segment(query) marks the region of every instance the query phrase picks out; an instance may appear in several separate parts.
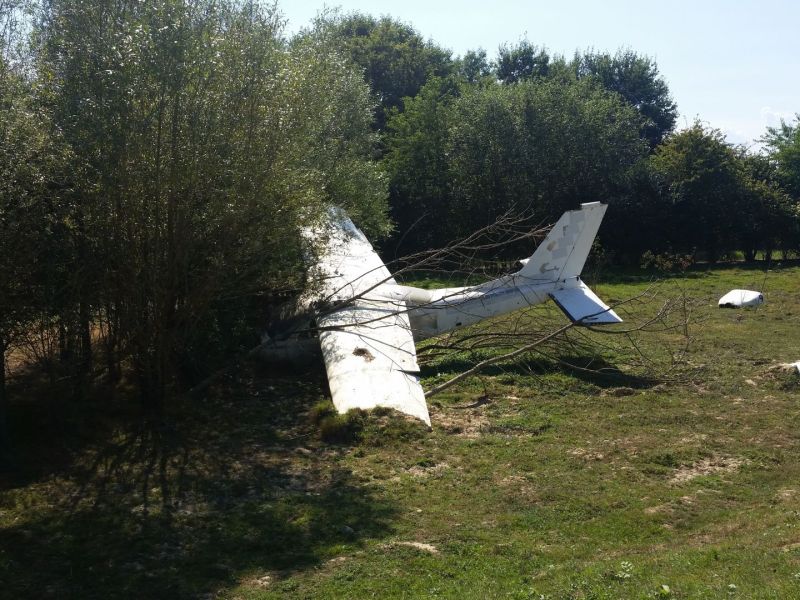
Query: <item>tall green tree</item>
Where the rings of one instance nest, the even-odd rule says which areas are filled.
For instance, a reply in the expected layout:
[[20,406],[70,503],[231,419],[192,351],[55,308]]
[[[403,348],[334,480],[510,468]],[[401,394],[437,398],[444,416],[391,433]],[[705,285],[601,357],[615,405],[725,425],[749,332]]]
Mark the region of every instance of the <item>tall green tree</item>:
[[452,105],[461,92],[454,79],[432,78],[414,98],[407,98],[404,112],[396,112],[391,115],[387,128],[386,142],[387,152],[382,162],[390,177],[390,198],[391,212],[397,234],[390,240],[392,254],[434,247],[454,234],[448,154],[449,137],[453,116]]
[[0,469],[10,464],[10,442],[6,420],[6,389],[7,357],[37,323],[48,317],[48,302],[56,291],[48,277],[52,268],[61,268],[58,264],[57,231],[64,226],[60,195],[66,152],[57,131],[52,131],[50,116],[38,100],[35,86],[29,78],[29,49],[26,43],[25,34],[30,24],[30,7],[27,2],[0,0]]
[[754,154],[728,144],[720,132],[696,123],[692,128],[669,136],[650,159],[639,163],[603,228],[603,244],[620,261],[638,264],[643,254],[691,255],[712,260],[741,251],[747,260],[754,260],[759,250],[769,257],[775,248],[787,252],[797,247],[799,221],[795,204],[779,184],[776,164],[764,155]]
[[348,207],[369,231],[385,230],[385,181],[372,160],[375,138],[370,128],[372,103],[361,75],[317,35],[286,49],[276,12],[251,2],[199,0],[157,0],[153,2],[71,2],[52,0],[46,4],[39,35],[42,41],[40,71],[54,119],[74,155],[70,196],[74,226],[67,242],[74,262],[72,303],[65,309],[82,334],[88,322],[100,322],[106,333],[106,356],[118,364],[120,357],[130,356],[145,405],[158,410],[170,391],[196,378],[255,340],[266,307],[304,284],[298,230],[321,216],[331,202]]
[[407,97],[414,97],[430,77],[443,77],[453,72],[456,68],[449,52],[423,38],[412,26],[388,17],[377,18],[357,12],[345,15],[334,13],[323,16],[314,26],[316,32],[324,31],[338,41],[348,57],[363,70],[365,79],[370,85],[379,103],[375,115],[375,126],[379,131],[384,128],[388,112],[393,109],[402,109],[402,100]]
[[776,173],[782,185],[793,197],[795,201],[800,202],[800,114],[797,114],[793,123],[782,120],[780,126],[768,128],[767,132],[762,139],[770,157],[776,166]]
[[510,208],[532,207],[541,219],[557,217],[563,210],[576,207],[581,202],[613,199],[624,182],[628,171],[643,155],[643,146],[636,132],[637,114],[617,96],[587,82],[564,83],[549,80],[522,82],[515,86],[498,86],[485,90],[470,89],[455,106],[456,114],[451,134],[450,158],[453,190],[462,206],[466,206],[485,223]]
[[[508,211],[533,213],[539,222],[555,218],[564,210],[576,207],[579,203],[598,200],[613,201],[625,186],[629,170],[646,155],[646,145],[638,136],[638,113],[620,97],[590,82],[563,82],[544,79],[519,82],[515,85],[463,85],[455,90],[432,82],[417,97],[407,102],[406,112],[390,119],[386,164],[392,180],[392,205],[400,236],[414,223],[414,240],[424,247],[441,244],[487,225]],[[412,233],[408,233],[406,242],[411,245]]]
[[488,60],[486,51],[482,49],[468,51],[457,61],[458,69],[458,74],[466,81],[470,83],[476,83],[492,75],[492,67]]
[[651,148],[655,148],[674,127],[677,119],[677,106],[671,96],[667,83],[660,74],[657,65],[651,58],[640,55],[631,50],[621,50],[614,54],[591,51],[576,56],[573,60],[573,66],[578,78],[594,78],[608,90],[618,93],[628,102],[637,109],[642,116],[641,134],[650,144]]
[[747,260],[754,260],[757,250],[763,250],[766,256],[771,256],[774,249],[781,249],[785,256],[790,251],[797,250],[800,239],[800,213],[798,205],[784,189],[780,181],[777,165],[769,156],[741,151],[740,156],[744,189],[744,201],[738,220],[740,247],[743,251]]
[[550,66],[550,57],[545,49],[535,46],[525,39],[515,45],[509,45],[505,44],[500,46],[495,64],[495,74],[500,81],[507,84],[515,83],[538,77],[544,77],[548,75]]
[[737,236],[737,216],[745,200],[741,166],[733,147],[726,143],[724,136],[720,131],[695,122],[693,126],[668,137],[651,158],[651,163],[664,188],[665,196],[671,204],[671,219],[668,225],[675,249],[681,252],[694,254],[698,251],[702,252],[707,260],[716,262],[724,253],[735,248]]

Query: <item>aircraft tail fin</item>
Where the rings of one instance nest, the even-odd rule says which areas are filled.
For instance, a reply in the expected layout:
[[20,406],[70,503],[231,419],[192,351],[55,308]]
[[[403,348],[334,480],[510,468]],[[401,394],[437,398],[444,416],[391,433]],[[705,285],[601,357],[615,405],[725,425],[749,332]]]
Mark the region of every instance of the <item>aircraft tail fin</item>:
[[580,209],[565,212],[553,227],[545,239],[528,260],[522,261],[524,265],[517,275],[534,280],[557,281],[578,277],[582,270],[608,205],[597,202],[582,204]]

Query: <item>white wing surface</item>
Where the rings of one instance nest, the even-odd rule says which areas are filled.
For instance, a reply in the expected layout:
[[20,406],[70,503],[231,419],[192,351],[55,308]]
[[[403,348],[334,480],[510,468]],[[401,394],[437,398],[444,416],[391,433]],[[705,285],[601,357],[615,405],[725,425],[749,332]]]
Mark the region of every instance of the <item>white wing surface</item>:
[[320,256],[315,275],[322,278],[322,297],[335,306],[341,302],[342,306],[318,317],[319,336],[333,401],[338,412],[343,413],[352,408],[368,409],[380,406],[392,408],[420,419],[430,426],[430,420],[422,388],[419,382],[419,368],[405,303],[380,300],[374,290],[385,283],[395,283],[385,266],[361,232],[340,213],[335,215],[334,227]]
[[379,406],[392,408],[422,420],[430,426],[430,420],[424,394],[420,384],[415,349],[407,315],[366,301],[357,300],[354,305],[318,319],[318,325],[324,329],[319,335],[333,402],[339,412],[343,413],[352,408],[370,409]]

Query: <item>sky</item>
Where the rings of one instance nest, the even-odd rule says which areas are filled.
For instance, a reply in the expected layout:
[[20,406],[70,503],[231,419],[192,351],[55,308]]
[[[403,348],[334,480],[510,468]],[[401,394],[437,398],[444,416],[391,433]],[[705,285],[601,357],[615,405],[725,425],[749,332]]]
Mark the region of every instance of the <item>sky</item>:
[[625,47],[655,59],[661,74],[668,84],[679,111],[678,128],[690,125],[696,118],[724,132],[730,142],[759,148],[757,142],[768,126],[778,125],[781,118],[792,120],[800,108],[800,0],[660,0],[566,0],[532,1],[510,0],[398,0],[393,2],[358,0],[278,0],[279,9],[287,20],[287,33],[293,33],[310,22],[323,8],[338,8],[344,12],[358,11],[378,16],[387,15],[411,25],[423,36],[458,55],[479,48],[485,49],[490,59],[496,56],[497,48],[504,43],[515,44],[524,38],[555,53],[570,56],[577,50],[612,51]]

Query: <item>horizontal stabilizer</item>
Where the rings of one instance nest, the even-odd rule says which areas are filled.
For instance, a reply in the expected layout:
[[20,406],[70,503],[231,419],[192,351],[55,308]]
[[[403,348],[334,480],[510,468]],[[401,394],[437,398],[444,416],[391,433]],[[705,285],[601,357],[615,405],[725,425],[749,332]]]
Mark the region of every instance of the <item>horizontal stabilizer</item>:
[[581,281],[579,281],[579,286],[555,291],[548,294],[573,323],[584,325],[595,325],[619,323],[623,320]]

